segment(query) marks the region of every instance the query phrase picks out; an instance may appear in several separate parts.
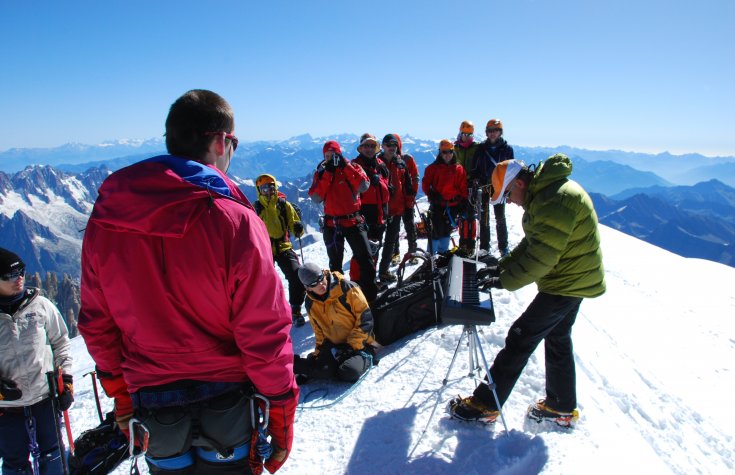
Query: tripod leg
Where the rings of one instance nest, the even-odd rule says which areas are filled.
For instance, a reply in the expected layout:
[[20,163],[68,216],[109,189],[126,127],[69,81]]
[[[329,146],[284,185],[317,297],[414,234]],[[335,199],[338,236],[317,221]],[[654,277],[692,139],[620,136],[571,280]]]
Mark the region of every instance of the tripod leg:
[[468,335],[469,365],[468,372],[468,376],[473,376],[477,367],[479,366],[479,362],[477,358],[477,354],[475,346],[475,340],[473,330],[471,326],[465,326],[465,330]]
[[454,364],[460,347],[462,342],[462,339],[465,333],[465,332],[464,328],[463,331],[458,341],[454,354],[446,374],[445,377],[442,382],[443,386],[447,384],[449,375]]
[[479,335],[475,331],[474,336],[476,341],[476,345],[479,349],[482,360],[484,367],[488,380],[488,384],[492,391],[495,401],[497,407],[507,435],[509,434],[508,429],[500,403],[498,398],[495,384],[489,371],[489,367],[483,351]]

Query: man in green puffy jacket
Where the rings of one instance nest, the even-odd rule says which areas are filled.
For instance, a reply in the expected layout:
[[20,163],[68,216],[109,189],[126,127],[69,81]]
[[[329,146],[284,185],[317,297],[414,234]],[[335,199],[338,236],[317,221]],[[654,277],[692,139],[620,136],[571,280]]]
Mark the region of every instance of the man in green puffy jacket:
[[532,169],[512,159],[499,163],[492,174],[492,204],[507,201],[524,208],[523,220],[524,238],[497,266],[489,266],[477,272],[478,282],[483,290],[498,288],[512,291],[534,282],[540,291],[524,312],[510,327],[504,348],[497,355],[489,372],[496,387],[497,403],[489,385],[483,382],[470,397],[453,399],[449,404],[450,416],[461,420],[494,423],[499,414],[499,407],[505,403],[531,355],[541,341],[545,340],[546,397],[528,407],[528,417],[538,422],[550,421],[564,427],[572,427],[578,418],[575,371],[571,331],[583,298],[601,296],[605,291],[605,285],[597,217],[590,197],[579,184],[569,179],[572,169],[572,161],[564,154],[556,154]]

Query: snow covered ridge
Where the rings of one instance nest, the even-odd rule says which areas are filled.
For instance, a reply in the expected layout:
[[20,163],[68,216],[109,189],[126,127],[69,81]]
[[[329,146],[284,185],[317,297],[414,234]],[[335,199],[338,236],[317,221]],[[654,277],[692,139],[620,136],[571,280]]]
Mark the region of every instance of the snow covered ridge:
[[97,189],[109,172],[103,169],[93,169],[86,173],[70,174],[57,170],[50,166],[34,166],[10,176],[0,172],[0,246],[12,249],[23,257],[30,272],[39,272],[43,275],[47,270],[78,277],[83,231],[97,195]]
[[[329,404],[350,388],[345,384],[313,382],[302,387],[302,402],[297,412],[293,452],[279,474],[373,475],[378,474],[425,475],[441,474],[564,475],[614,474],[727,474],[735,472],[735,414],[732,410],[732,388],[735,382],[735,325],[734,268],[706,261],[683,258],[606,227],[600,227],[608,291],[601,297],[584,301],[573,331],[580,419],[574,431],[549,430],[524,422],[526,407],[544,394],[544,352],[541,346],[532,357],[503,409],[511,433],[506,434],[499,423],[492,429],[448,419],[443,409],[451,397],[470,394],[476,384],[468,377],[468,350],[462,347],[446,387],[441,387],[462,329],[458,326],[428,329],[384,348],[379,365],[342,401],[322,411],[308,407]],[[491,361],[502,347],[509,327],[536,294],[534,285],[515,292],[492,290],[498,321],[482,329],[481,340],[487,358]],[[90,379],[82,375],[95,368],[80,337],[73,340],[76,401],[70,411],[74,435],[98,423]],[[308,325],[291,331],[295,351],[303,355],[314,347],[314,336]],[[520,208],[508,206],[509,241],[515,245],[521,238]],[[305,260],[326,266],[328,261],[322,241],[304,248]],[[113,402],[103,397],[103,410],[110,410]],[[115,473],[121,475],[130,471],[126,462]]]

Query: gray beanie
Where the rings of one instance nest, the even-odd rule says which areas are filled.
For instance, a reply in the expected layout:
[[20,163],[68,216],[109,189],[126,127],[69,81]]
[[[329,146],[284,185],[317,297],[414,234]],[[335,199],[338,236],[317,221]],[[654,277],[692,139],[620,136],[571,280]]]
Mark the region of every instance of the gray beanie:
[[303,285],[306,286],[318,280],[323,273],[323,270],[317,265],[313,263],[306,263],[298,269],[298,276]]
[[13,272],[20,269],[25,268],[25,265],[21,258],[16,254],[4,248],[0,248],[0,275],[2,275]]

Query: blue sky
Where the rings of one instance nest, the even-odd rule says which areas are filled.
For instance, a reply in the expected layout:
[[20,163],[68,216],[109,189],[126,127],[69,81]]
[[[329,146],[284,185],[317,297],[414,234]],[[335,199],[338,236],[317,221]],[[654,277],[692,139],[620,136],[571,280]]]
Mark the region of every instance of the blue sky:
[[735,1],[725,0],[692,2],[655,0],[583,1],[564,0],[370,1],[207,1],[173,0],[45,1],[0,1],[0,151],[15,147],[51,147],[70,142],[93,144],[106,139],[161,137],[168,107],[182,93],[193,88],[209,88],[223,95],[235,109],[238,136],[244,140],[283,139],[306,132],[318,137],[345,132],[384,134],[391,131],[436,139],[454,136],[462,119],[473,120],[481,132],[489,118],[501,118],[509,143],[527,146],[569,145],[586,148],[735,156]]

